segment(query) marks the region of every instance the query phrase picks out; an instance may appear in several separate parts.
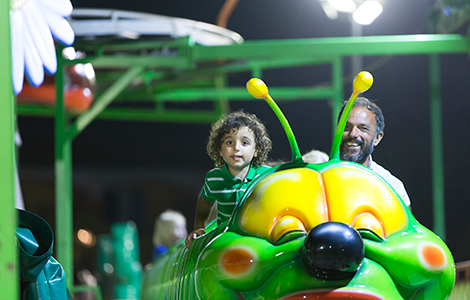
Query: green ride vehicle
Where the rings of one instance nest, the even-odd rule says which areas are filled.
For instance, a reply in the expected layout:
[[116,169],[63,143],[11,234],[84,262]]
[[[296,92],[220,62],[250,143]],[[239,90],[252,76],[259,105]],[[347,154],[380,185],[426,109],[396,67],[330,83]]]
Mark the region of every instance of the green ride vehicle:
[[247,88],[252,96],[266,100],[281,121],[289,140],[293,158],[291,162],[274,167],[258,177],[249,187],[228,221],[217,226],[214,222],[208,225],[206,234],[193,241],[189,249],[181,242],[151,263],[144,272],[141,300],[235,299],[268,300],[272,299],[291,300],[309,299],[418,300],[448,299],[455,282],[455,266],[452,255],[445,243],[435,234],[418,222],[391,186],[377,174],[360,164],[339,160],[339,149],[342,133],[351,108],[358,94],[370,88],[373,79],[369,72],[362,71],[354,80],[352,94],[340,120],[335,134],[329,162],[313,164],[303,162],[296,142],[287,120],[269,95],[267,87],[261,80],[254,78],[247,83]]

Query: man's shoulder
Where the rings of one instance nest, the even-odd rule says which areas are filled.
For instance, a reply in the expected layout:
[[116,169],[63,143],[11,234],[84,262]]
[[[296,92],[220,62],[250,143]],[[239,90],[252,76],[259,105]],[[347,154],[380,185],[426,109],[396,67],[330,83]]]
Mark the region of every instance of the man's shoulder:
[[401,180],[400,180],[389,171],[382,166],[378,164],[374,161],[372,161],[371,164],[371,169],[382,177],[390,183],[395,182],[402,184]]
[[396,177],[392,175],[391,172],[386,169],[380,165],[375,162],[376,161],[371,161],[371,164],[370,169],[377,173],[383,177],[384,177],[383,175]]
[[391,185],[394,189],[400,196],[407,206],[411,205],[411,203],[408,195],[404,186],[403,182],[396,177],[389,171],[380,165],[375,162],[376,161],[371,160],[371,164],[370,169],[371,169],[379,175]]

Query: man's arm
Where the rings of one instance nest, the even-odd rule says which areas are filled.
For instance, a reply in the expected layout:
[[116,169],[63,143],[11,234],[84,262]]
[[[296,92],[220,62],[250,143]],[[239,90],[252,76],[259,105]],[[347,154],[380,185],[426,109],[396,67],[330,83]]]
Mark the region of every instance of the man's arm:
[[199,236],[206,233],[205,230],[205,222],[210,216],[212,208],[215,203],[205,200],[200,194],[199,196],[196,211],[194,226],[194,230],[189,234],[185,241],[186,247],[189,247],[193,239],[195,239]]

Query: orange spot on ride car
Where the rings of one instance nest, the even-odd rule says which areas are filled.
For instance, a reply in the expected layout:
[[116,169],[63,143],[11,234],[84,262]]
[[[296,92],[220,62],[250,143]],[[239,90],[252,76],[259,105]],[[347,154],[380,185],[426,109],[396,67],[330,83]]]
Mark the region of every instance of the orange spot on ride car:
[[226,272],[235,275],[243,274],[249,270],[253,263],[253,256],[250,252],[245,249],[239,248],[235,248],[237,249],[232,249],[223,254],[221,261],[222,265]]
[[422,248],[422,254],[426,262],[430,263],[428,264],[434,267],[438,267],[443,265],[445,261],[444,252],[443,254],[442,250],[435,246],[431,245],[427,245]]

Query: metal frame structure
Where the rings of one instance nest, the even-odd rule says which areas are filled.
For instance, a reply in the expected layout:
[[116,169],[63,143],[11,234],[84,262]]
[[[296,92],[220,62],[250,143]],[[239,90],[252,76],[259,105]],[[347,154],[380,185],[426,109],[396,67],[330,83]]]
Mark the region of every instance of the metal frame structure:
[[12,79],[11,72],[10,37],[10,19],[9,15],[10,5],[10,0],[2,0],[0,3],[0,32],[2,32],[0,46],[0,67],[2,71],[0,75],[0,146],[0,188],[1,197],[0,222],[0,289],[1,293],[11,299],[18,299],[18,282],[17,244],[15,232],[17,221],[17,214],[15,208],[14,173],[15,156],[14,135],[14,103]]
[[[434,230],[440,237],[445,238],[442,137],[439,66],[439,54],[460,53],[470,53],[470,42],[467,36],[448,34],[444,35],[431,34],[427,35],[381,36],[251,41],[227,46],[204,46],[196,44],[188,37],[158,41],[113,41],[75,42],[74,49],[87,55],[81,59],[67,60],[62,55],[62,48],[58,46],[58,70],[56,75],[57,101],[55,110],[38,106],[18,106],[18,113],[32,115],[50,115],[55,117],[56,225],[56,241],[57,257],[67,274],[73,274],[72,159],[72,141],[96,118],[123,120],[132,120],[193,123],[198,122],[211,122],[228,109],[228,101],[252,99],[243,87],[229,87],[227,79],[228,73],[251,72],[251,77],[261,77],[264,70],[276,68],[323,64],[330,64],[332,72],[331,87],[270,87],[270,94],[278,100],[301,99],[333,99],[332,123],[334,128],[343,97],[343,58],[355,55],[365,56],[376,55],[407,55],[412,54],[429,55],[431,94]],[[97,72],[99,89],[93,106],[84,113],[74,114],[67,112],[64,105],[64,66],[78,63],[91,63]],[[13,109],[2,102],[1,113],[7,117],[0,117],[3,145],[9,145],[8,153],[0,152],[1,164],[10,166],[2,170],[1,190],[6,200],[13,195]],[[4,202],[0,217],[0,245],[13,244],[14,236],[5,232],[14,232],[15,219],[11,217],[12,202]],[[212,109],[205,110],[167,108],[169,103],[185,103],[197,101],[212,102]],[[2,277],[16,259],[12,250],[6,250],[1,246],[0,254],[8,252],[8,256],[0,255],[0,264]],[[9,276],[8,281],[0,280],[0,291],[15,286]],[[68,276],[68,288],[73,290],[72,276]],[[135,103],[147,103],[144,109]],[[8,89],[5,78],[3,92]],[[6,66],[8,61],[1,61]]]

